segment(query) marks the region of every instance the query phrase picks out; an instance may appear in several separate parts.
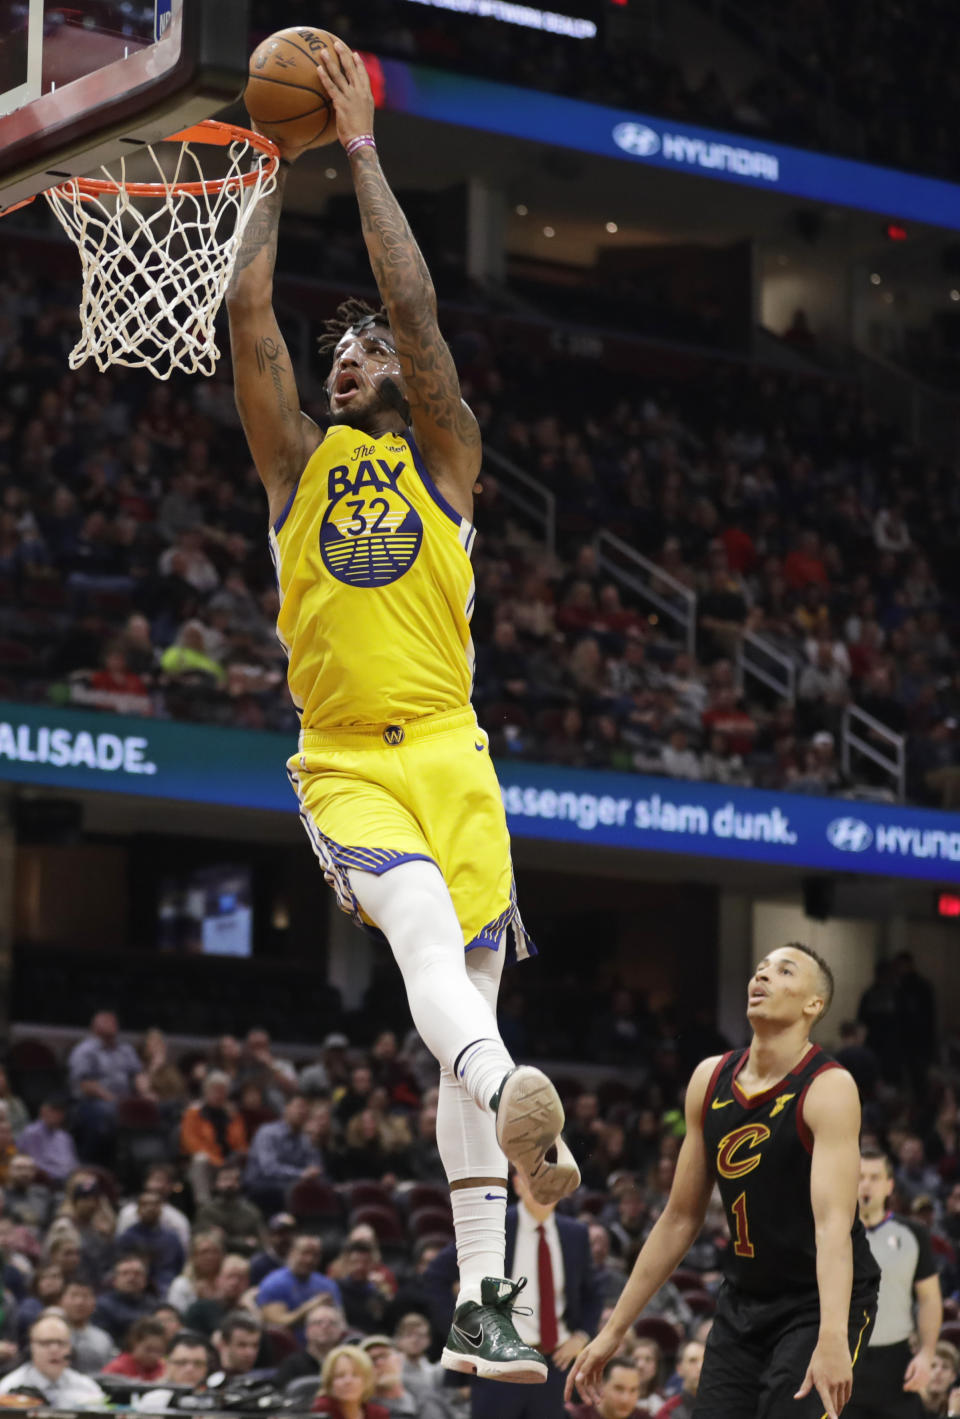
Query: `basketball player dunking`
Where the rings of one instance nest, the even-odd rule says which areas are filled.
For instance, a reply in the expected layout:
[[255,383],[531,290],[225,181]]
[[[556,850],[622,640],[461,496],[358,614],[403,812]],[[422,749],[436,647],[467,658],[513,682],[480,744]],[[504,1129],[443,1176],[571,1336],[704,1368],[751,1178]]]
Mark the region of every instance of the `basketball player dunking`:
[[644,1306],[683,1258],[701,1227],[714,1182],[719,1186],[731,1233],[723,1284],[708,1341],[694,1411],[697,1419],[834,1419],[850,1397],[853,1363],[866,1340],[875,1312],[879,1274],[857,1214],[860,1108],[854,1080],[809,1040],[809,1031],[829,1006],[834,984],[828,965],[808,947],[792,944],[773,951],[758,965],[749,985],[747,1014],[754,1032],[750,1047],[702,1061],[694,1072],[686,1095],[686,1133],[667,1205],[654,1226],[609,1321],[572,1367],[567,1384],[568,1399],[574,1386],[595,1403],[601,1371]]
[[368,254],[384,307],[376,311],[351,300],[327,326],[333,364],[326,385],[331,419],[326,435],[301,412],[291,362],[272,308],[272,285],[285,171],[300,152],[287,149],[276,193],[259,205],[247,229],[227,296],[237,404],[253,458],[268,495],[271,545],[280,594],[278,633],[288,653],[288,683],[302,722],[298,752],[287,762],[305,829],[341,907],[386,938],[401,969],[414,1024],[442,1067],[436,1138],[450,1184],[460,1272],[460,1297],[443,1357],[448,1368],[521,1383],[546,1380],[544,1357],[519,1341],[510,1314],[520,1286],[504,1278],[507,1157],[528,1176],[535,1197],[552,1202],[577,1188],[580,1174],[561,1137],[563,1112],[557,1092],[540,1070],[514,1066],[497,1029],[495,1005],[506,950],[529,954],[515,898],[507,829],[498,783],[472,707],[472,498],[482,459],[478,424],[462,400],[453,360],[438,328],[435,292],[420,251],[381,169],[373,137],[374,104],[366,71],[357,56],[340,43],[319,69],[351,167]]

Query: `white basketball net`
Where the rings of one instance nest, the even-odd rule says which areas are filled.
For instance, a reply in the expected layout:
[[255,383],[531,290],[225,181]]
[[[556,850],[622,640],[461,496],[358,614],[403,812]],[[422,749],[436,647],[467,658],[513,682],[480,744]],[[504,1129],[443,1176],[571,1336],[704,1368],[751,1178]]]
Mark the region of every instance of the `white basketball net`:
[[[68,357],[73,370],[92,357],[101,373],[114,364],[146,368],[163,381],[175,371],[212,375],[219,357],[213,325],[234,267],[244,230],[258,201],[275,190],[277,160],[241,138],[221,148],[228,167],[223,180],[206,179],[198,156],[188,140],[138,150],[149,154],[159,179],[145,196],[142,184],[127,179],[126,158],[121,158],[118,176],[103,168],[106,191],[91,192],[75,177],[44,194],[61,224],[77,246],[82,262],[81,337]],[[158,153],[164,149],[175,158],[172,172],[166,171]]]

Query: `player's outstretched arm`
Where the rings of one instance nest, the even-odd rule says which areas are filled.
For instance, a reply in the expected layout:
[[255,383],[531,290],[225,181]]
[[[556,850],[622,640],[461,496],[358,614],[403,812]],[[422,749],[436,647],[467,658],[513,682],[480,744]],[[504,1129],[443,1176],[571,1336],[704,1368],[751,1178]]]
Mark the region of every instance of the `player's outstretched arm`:
[[820,1309],[819,1337],[802,1384],[795,1397],[802,1398],[815,1388],[830,1419],[836,1419],[849,1399],[852,1387],[852,1363],[848,1339],[853,1275],[852,1228],[856,1214],[860,1166],[859,1139],[861,1116],[858,1092],[852,1077],[843,1069],[831,1069],[812,1081],[804,1105],[804,1120],[813,1137],[811,1172],[811,1199],[816,1238],[816,1262]]
[[293,366],[273,309],[273,277],[277,251],[278,229],[287,169],[282,164],[278,171],[276,190],[256,206],[244,234],[226,299],[229,321],[236,404],[256,468],[268,495],[271,524],[277,520],[306,463],[320,441],[320,432],[314,422],[301,413]]
[[603,1365],[616,1353],[625,1333],[686,1254],[702,1227],[713,1183],[703,1138],[701,1119],[705,1094],[719,1057],[703,1060],[691,1076],[685,1099],[686,1133],[679,1155],[674,1180],[666,1206],[650,1232],[610,1318],[592,1342],[583,1351],[570,1370],[565,1387],[565,1399],[570,1403],[575,1386],[586,1401],[599,1404]]
[[[413,430],[433,476],[458,511],[469,517],[472,509],[472,491],[481,463],[481,439],[476,419],[463,400],[453,358],[438,326],[436,293],[425,262],[406,219],[383,174],[375,147],[361,144],[348,154],[360,212],[362,229],[376,283],[388,313],[401,364]],[[374,102],[368,76],[360,58],[338,40],[334,54],[324,50],[318,72],[336,112],[338,136],[346,150],[358,139],[373,134]]]

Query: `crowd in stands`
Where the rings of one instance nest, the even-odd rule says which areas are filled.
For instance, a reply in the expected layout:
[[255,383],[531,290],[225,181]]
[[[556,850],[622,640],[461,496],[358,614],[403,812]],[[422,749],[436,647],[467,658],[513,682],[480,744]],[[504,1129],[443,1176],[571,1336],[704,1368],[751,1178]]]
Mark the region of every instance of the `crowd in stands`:
[[[957,15],[945,0],[914,10],[889,0],[833,6],[817,0],[783,6],[764,0],[702,5],[754,53],[757,74],[748,82],[735,81],[715,67],[714,55],[699,52],[688,27],[678,49],[656,24],[637,22],[632,38],[621,25],[605,44],[602,20],[598,39],[585,41],[429,5],[400,5],[390,0],[371,0],[359,12],[335,0],[323,0],[311,9],[311,20],[367,51],[673,119],[805,147],[839,152],[889,166],[916,169],[955,181],[959,170],[946,98],[960,43]],[[271,10],[260,0],[254,7],[254,24],[265,34],[275,27]],[[608,6],[606,24],[617,12]]]
[[[639,20],[611,5],[557,6],[563,12],[599,21],[597,39],[587,40],[471,14],[453,4],[369,0],[359,9],[335,0],[313,0],[308,14],[291,14],[291,22],[322,26],[366,51],[670,118],[807,147],[819,148],[956,180],[958,169],[947,98],[960,50],[960,24],[949,0],[930,0],[922,7],[906,7],[893,0],[852,0],[840,8],[815,0],[780,6],[769,0],[691,0],[746,48],[755,76],[746,82],[717,69],[715,48],[705,52],[694,27],[684,26],[680,41],[657,21],[657,7],[644,7]],[[82,15],[54,7],[50,23],[98,23],[140,39],[153,31],[153,6],[134,0],[120,6],[88,0]],[[276,15],[266,0],[254,0],[251,45],[276,28]]]
[[[891,792],[891,779],[864,758],[842,769],[839,734],[844,705],[854,703],[909,741],[908,797],[947,808],[960,804],[960,557],[960,490],[952,471],[918,454],[850,385],[796,377],[734,363],[698,362],[694,375],[634,377],[604,366],[512,349],[510,339],[493,342],[481,316],[451,336],[467,395],[478,412],[487,444],[543,483],[558,498],[556,553],[513,517],[495,468],[487,466],[477,506],[476,703],[498,754],[817,793]],[[11,259],[0,286],[0,697],[37,699],[240,727],[296,732],[274,625],[278,598],[264,535],[265,503],[237,421],[227,369],[211,380],[158,383],[128,371],[65,373],[65,354],[76,319],[69,282],[59,297]],[[592,538],[600,527],[616,534],[674,579],[666,599],[696,593],[697,625],[692,648],[669,615],[657,615],[598,560]],[[793,667],[795,697],[779,700],[758,680],[737,675],[737,649],[745,631],[759,636]],[[322,421],[317,381],[306,380],[305,407]]]
[[[945,102],[943,78],[960,54],[960,31],[956,11],[944,0],[933,0],[919,12],[903,7],[894,0],[877,0],[834,7],[821,0],[809,0],[783,7],[766,0],[736,0],[736,24],[755,39],[762,34],[764,49],[797,78],[806,91],[830,94],[835,109],[854,119],[859,126],[864,156],[891,166],[920,169],[956,181],[959,167]],[[835,146],[835,138],[829,137],[825,146]]]
[[[295,1067],[259,1028],[176,1053],[154,1031],[137,1047],[120,1036],[116,1015],[102,1009],[61,1061],[37,1040],[13,1049],[9,1071],[0,1069],[0,1395],[17,1389],[64,1408],[101,1403],[105,1394],[160,1413],[193,1389],[222,1390],[217,1407],[251,1407],[277,1391],[313,1412],[337,1414],[355,1391],[386,1414],[415,1419],[467,1419],[470,1393],[436,1365],[449,1314],[451,1213],[436,1141],[436,1069],[414,1033],[400,1046],[392,1029],[357,1048],[342,1033],[326,1036],[314,1057]],[[842,1024],[837,1057],[856,1078],[864,1109],[864,1144],[888,1150],[896,1172],[895,1207],[929,1228],[948,1316],[925,1403],[941,1415],[957,1379],[960,1298],[960,1102],[951,1045],[938,1046],[931,988],[902,955],[863,993],[858,1020]],[[636,1254],[666,1201],[683,1133],[682,1078],[619,1072],[591,1085],[573,1075],[560,1082],[567,1102],[567,1138],[582,1166],[583,1187],[561,1207],[588,1228],[593,1288],[606,1311],[615,1304]],[[713,1199],[700,1235],[673,1277],[653,1298],[606,1373],[601,1406],[572,1405],[570,1419],[614,1419],[690,1413],[729,1238],[722,1206]]]

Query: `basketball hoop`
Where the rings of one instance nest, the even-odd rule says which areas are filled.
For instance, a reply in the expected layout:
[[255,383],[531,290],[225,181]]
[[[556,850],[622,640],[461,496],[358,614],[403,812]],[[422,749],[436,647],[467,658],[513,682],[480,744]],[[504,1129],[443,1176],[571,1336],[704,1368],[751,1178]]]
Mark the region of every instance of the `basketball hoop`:
[[[244,230],[257,203],[275,189],[280,152],[272,142],[250,130],[206,119],[164,141],[181,147],[171,159],[162,146],[145,145],[136,155],[148,154],[160,180],[148,182],[127,181],[127,157],[121,158],[118,176],[102,167],[103,178],[75,177],[48,190],[44,196],[79,251],[82,265],[81,337],[68,358],[73,370],[92,357],[101,373],[114,364],[146,368],[163,381],[174,372],[212,374],[219,358],[213,325],[234,268]],[[194,145],[211,145],[225,150],[227,170],[223,177],[206,178]]]

